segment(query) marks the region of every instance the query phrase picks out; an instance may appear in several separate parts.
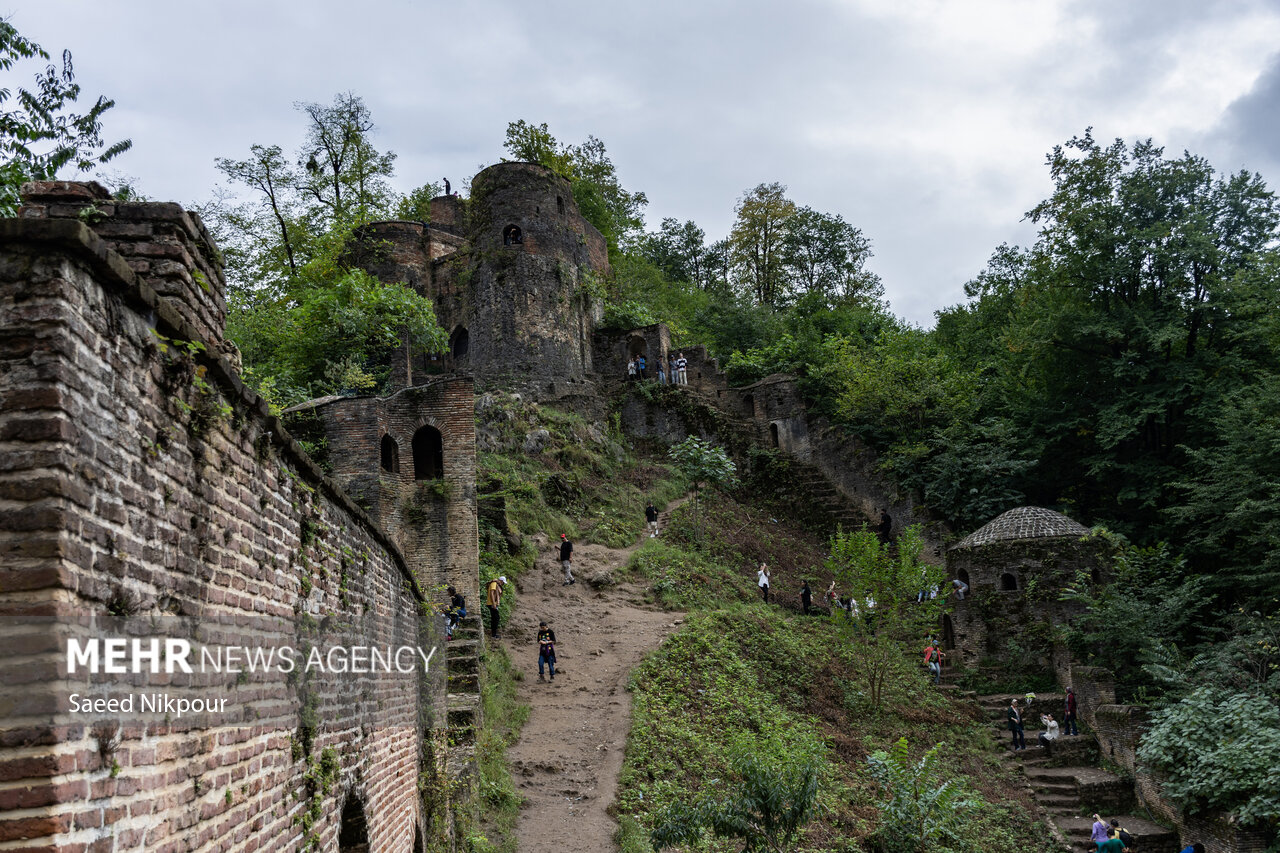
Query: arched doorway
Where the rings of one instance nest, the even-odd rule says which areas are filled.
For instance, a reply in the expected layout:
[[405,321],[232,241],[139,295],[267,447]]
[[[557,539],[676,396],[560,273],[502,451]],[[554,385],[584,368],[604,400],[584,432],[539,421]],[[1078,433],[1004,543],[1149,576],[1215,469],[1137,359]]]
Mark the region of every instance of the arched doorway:
[[1001,591],[1016,591],[1018,588],[1018,582],[1016,576],[1010,572],[1006,572],[1001,575]]
[[441,431],[427,424],[421,428],[413,435],[412,446],[415,480],[439,479],[443,477],[443,444]]
[[369,847],[367,824],[363,803],[356,795],[350,795],[344,805],[341,814],[338,842],[339,853],[368,853]]
[[628,358],[633,358],[637,356],[645,356],[647,359],[647,342],[643,336],[637,335],[633,335],[628,339],[627,350]]
[[955,641],[954,626],[950,614],[943,614],[942,637],[943,646],[945,650],[954,650],[956,646]]
[[459,325],[453,331],[450,337],[449,343],[450,353],[455,362],[465,360],[469,352],[469,331],[463,326]]
[[774,423],[770,423],[770,435],[772,447],[776,448],[780,447],[778,424]]
[[503,230],[503,244],[509,246],[522,244],[523,240],[521,228],[514,224],[510,224]]
[[745,413],[750,417],[755,417],[755,401],[753,395],[748,394],[743,397],[742,405]]
[[397,441],[388,433],[382,436],[380,448],[380,466],[382,470],[391,473],[400,473],[399,450]]

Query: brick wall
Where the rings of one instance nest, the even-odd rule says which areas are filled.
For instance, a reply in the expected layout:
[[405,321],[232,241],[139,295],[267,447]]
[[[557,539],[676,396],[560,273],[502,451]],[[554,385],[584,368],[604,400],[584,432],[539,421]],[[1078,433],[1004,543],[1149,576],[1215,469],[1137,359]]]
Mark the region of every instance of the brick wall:
[[[0,555],[0,640],[6,649],[0,698],[0,847],[70,851],[299,850],[314,836],[323,849],[335,849],[342,806],[353,796],[363,804],[371,850],[410,850],[423,817],[417,787],[420,765],[431,756],[421,728],[442,725],[442,669],[411,676],[210,672],[68,677],[63,651],[67,637],[177,637],[199,646],[329,647],[355,644],[433,646],[432,620],[422,620],[421,594],[397,545],[332,481],[326,480],[216,351],[221,333],[217,268],[197,252],[185,278],[171,263],[184,264],[201,230],[167,206],[134,209],[155,239],[128,228],[123,204],[98,225],[115,240],[139,237],[128,262],[78,221],[40,221],[60,213],[51,201],[40,215],[1,222],[0,283]],[[226,700],[225,710],[203,714],[69,714],[69,694],[119,696],[146,691]],[[169,289],[159,297],[149,281]]]

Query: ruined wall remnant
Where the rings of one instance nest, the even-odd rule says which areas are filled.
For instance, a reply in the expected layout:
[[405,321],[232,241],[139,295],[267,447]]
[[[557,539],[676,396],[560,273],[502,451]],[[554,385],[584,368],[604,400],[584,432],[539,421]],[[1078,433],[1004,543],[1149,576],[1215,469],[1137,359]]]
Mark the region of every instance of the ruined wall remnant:
[[[115,674],[68,673],[67,640],[178,638],[199,649],[324,650],[357,646],[431,648],[439,644],[433,620],[423,618],[423,595],[398,546],[335,482],[324,477],[224,358],[222,280],[199,220],[173,205],[111,203],[91,185],[35,186],[20,220],[0,220],[0,435],[4,462],[0,469],[0,632],[6,650],[0,702],[7,710],[0,724],[0,845],[67,851],[227,849],[246,845],[266,850],[336,849],[344,814],[348,841],[360,834],[373,850],[410,850],[435,816],[425,813],[417,785],[445,723],[443,670],[417,666],[407,673],[224,668]],[[207,711],[71,709],[70,696],[110,698],[158,694],[223,702]]]
[[[424,591],[453,584],[475,608],[479,605],[476,481],[475,406],[473,384],[469,378],[457,376],[429,377],[424,383],[384,397],[324,398],[289,410],[287,419],[315,418],[316,436],[324,440],[334,477],[367,511],[399,546]],[[443,605],[447,596],[441,591],[430,593]]]

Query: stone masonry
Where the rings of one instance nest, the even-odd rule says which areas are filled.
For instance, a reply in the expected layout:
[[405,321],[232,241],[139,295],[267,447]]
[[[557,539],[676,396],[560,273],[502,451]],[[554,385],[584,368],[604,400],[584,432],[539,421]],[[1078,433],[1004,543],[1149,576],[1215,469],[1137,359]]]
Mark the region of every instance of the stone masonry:
[[[0,848],[75,851],[301,850],[314,841],[324,850],[410,850],[437,827],[448,804],[419,792],[420,779],[434,780],[443,760],[444,672],[439,667],[381,674],[230,667],[191,673],[70,674],[65,652],[68,639],[177,637],[201,649],[377,647],[436,648],[438,620],[425,618],[423,588],[397,542],[310,461],[259,397],[245,389],[224,353],[222,279],[199,220],[173,205],[110,204],[92,184],[36,185],[20,220],[0,221],[0,490],[0,631],[7,651],[0,691]],[[109,698],[157,693],[224,701],[223,709],[192,713],[71,711],[69,695]]]

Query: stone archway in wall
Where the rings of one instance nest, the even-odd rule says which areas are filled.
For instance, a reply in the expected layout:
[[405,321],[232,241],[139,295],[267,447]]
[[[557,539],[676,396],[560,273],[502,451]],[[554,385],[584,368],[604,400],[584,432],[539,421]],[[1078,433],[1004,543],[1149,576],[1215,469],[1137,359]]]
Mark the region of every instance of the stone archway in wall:
[[1000,587],[1002,591],[1017,591],[1019,587],[1016,575],[1011,572],[1006,571],[1000,575]]
[[771,446],[774,448],[780,448],[780,437],[778,425],[776,422],[770,424],[769,430],[770,434]]
[[353,792],[347,798],[342,809],[339,828],[338,843],[338,853],[370,853],[367,822],[363,801]]
[[628,360],[637,356],[644,356],[648,359],[648,349],[646,339],[640,335],[632,335],[627,342],[627,354]]
[[399,443],[387,432],[382,438],[380,444],[380,467],[382,471],[395,474],[400,473]]
[[449,350],[455,364],[465,362],[469,353],[469,332],[465,326],[459,325],[453,331],[450,336],[449,343]]
[[442,479],[444,474],[443,436],[439,429],[429,424],[425,424],[418,428],[412,439],[412,448],[415,480],[425,480]]
[[755,417],[755,399],[753,395],[749,394],[743,397],[742,402],[744,413],[749,417]]

